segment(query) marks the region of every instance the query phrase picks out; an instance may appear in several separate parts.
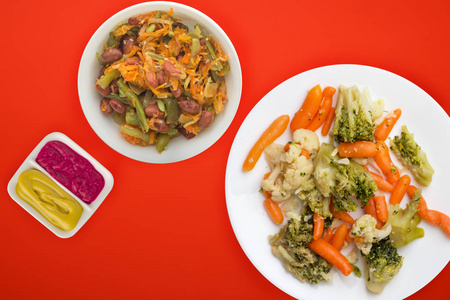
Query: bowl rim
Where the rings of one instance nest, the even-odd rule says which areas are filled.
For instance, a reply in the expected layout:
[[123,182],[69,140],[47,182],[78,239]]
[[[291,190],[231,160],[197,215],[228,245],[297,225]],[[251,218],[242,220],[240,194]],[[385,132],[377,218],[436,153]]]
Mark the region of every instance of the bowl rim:
[[[205,151],[217,142],[229,128],[236,115],[242,95],[242,71],[238,55],[234,46],[227,34],[217,23],[204,13],[188,5],[167,1],[155,1],[153,2],[144,2],[127,7],[119,11],[110,17],[99,26],[90,38],[84,49],[79,65],[77,80],[78,94],[83,113],[90,126],[100,138],[104,142],[111,148],[122,155],[137,161],[160,164],[173,163],[186,160],[198,155]],[[177,11],[182,15],[192,15],[192,19],[204,23],[207,30],[212,33],[221,44],[230,58],[230,63],[233,63],[231,71],[227,78],[227,95],[229,100],[224,111],[216,117],[216,119],[209,128],[193,140],[184,140],[180,143],[180,138],[176,138],[169,144],[169,148],[160,154],[154,149],[153,152],[144,157],[141,153],[143,148],[155,148],[154,146],[140,147],[121,141],[118,125],[114,124],[117,128],[117,137],[108,136],[103,132],[104,128],[97,124],[90,111],[86,98],[91,98],[86,88],[87,84],[83,80],[86,71],[92,64],[92,51],[94,55],[99,45],[98,41],[105,39],[104,32],[108,32],[120,22],[131,16],[138,15],[140,11],[145,12],[159,9],[163,10],[174,9],[174,15],[177,16]],[[179,151],[170,150],[174,143],[180,144]],[[231,96],[229,86],[231,81],[233,88]]]

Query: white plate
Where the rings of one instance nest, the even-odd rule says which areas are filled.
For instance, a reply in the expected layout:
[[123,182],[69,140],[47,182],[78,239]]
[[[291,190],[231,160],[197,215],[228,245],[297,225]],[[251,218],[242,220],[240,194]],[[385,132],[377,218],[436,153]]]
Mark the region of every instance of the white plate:
[[[103,202],[112,189],[114,182],[112,174],[96,160],[67,136],[58,132],[53,132],[45,137],[35,148],[25,160],[10,180],[7,187],[8,192],[12,199],[57,236],[61,238],[68,238],[73,236],[89,219]],[[105,180],[105,185],[94,201],[89,204],[86,204],[69,190],[57,181],[43,168],[36,162],[36,157],[44,145],[48,142],[54,140],[60,141],[64,143],[80,155],[88,160],[103,177]],[[44,173],[63,189],[71,195],[83,208],[83,212],[75,228],[70,231],[65,231],[56,227],[48,221],[30,205],[17,195],[16,191],[16,187],[19,175],[24,171],[29,169],[35,169]]]
[[[247,173],[242,171],[242,165],[249,151],[255,142],[272,121],[280,115],[287,114],[292,118],[295,112],[299,109],[309,90],[316,85],[337,87],[342,84],[348,86],[357,85],[362,91],[366,86],[370,91],[373,99],[384,98],[388,112],[400,107],[403,113],[391,136],[399,133],[401,125],[406,124],[426,153],[435,171],[431,185],[423,190],[424,197],[427,201],[429,208],[438,210],[450,215],[450,203],[448,199],[448,172],[450,165],[447,152],[450,145],[450,119],[441,107],[424,91],[409,81],[397,75],[377,68],[355,65],[334,65],[315,69],[302,73],[287,80],[268,93],[251,111],[241,126],[233,143],[229,156],[226,173],[226,195],[227,207],[231,223],[236,236],[242,248],[252,263],[269,281],[288,294],[299,299],[359,299],[403,299],[414,293],[426,285],[446,266],[450,258],[450,240],[439,228],[430,226],[424,221],[419,225],[425,229],[425,237],[399,249],[399,253],[404,257],[404,264],[400,272],[387,286],[381,295],[375,295],[366,289],[363,278],[357,278],[352,274],[346,277],[333,269],[333,282],[313,285],[300,282],[284,269],[281,263],[271,252],[268,236],[276,233],[281,229],[270,220],[263,206],[263,197],[259,191],[263,175],[270,170],[263,157],[258,162],[253,170]],[[291,132],[287,130],[276,142],[283,144],[290,140]],[[361,257],[357,265],[363,270]],[[400,165],[393,157],[394,163]]]
[[[110,147],[123,155],[139,161],[151,163],[168,163],[180,161],[190,158],[204,151],[214,144],[225,132],[233,120],[239,105],[242,88],[242,77],[240,63],[235,49],[231,41],[221,27],[205,14],[191,7],[178,3],[162,1],[157,1],[138,4],[127,8],[117,13],[100,26],[91,38],[86,47],[80,62],[78,77],[78,91],[81,105],[87,120],[98,136]],[[130,144],[120,135],[119,125],[115,124],[110,116],[103,114],[99,107],[101,96],[94,88],[96,79],[101,68],[96,57],[96,52],[101,52],[103,46],[106,41],[110,31],[117,27],[120,22],[125,22],[131,17],[157,10],[169,11],[170,7],[174,9],[174,17],[181,18],[183,23],[191,28],[198,23],[202,24],[206,32],[210,33],[221,45],[225,53],[228,54],[231,71],[225,76],[228,100],[223,111],[216,117],[210,126],[193,139],[188,140],[181,136],[176,137],[170,141],[167,149],[160,154],[156,151],[155,146],[142,147]]]

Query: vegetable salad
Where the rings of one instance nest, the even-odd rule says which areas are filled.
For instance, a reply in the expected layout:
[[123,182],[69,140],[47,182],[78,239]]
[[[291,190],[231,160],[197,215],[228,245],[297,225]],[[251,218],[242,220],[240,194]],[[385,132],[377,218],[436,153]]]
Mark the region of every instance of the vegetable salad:
[[[263,153],[271,171],[265,175],[261,183],[261,191],[265,199],[263,203],[272,221],[280,226],[279,232],[269,237],[273,253],[293,276],[302,281],[313,284],[332,280],[331,268],[335,267],[346,276],[353,274],[359,277],[364,275],[366,286],[372,293],[381,293],[386,285],[401,271],[403,259],[398,250],[402,247],[424,236],[424,230],[419,226],[421,219],[440,228],[450,238],[450,217],[440,212],[428,209],[426,202],[422,196],[422,187],[412,186],[410,175],[414,176],[419,184],[425,187],[431,184],[434,171],[424,151],[414,139],[414,135],[403,125],[401,135],[389,138],[392,129],[401,116],[401,108],[384,114],[384,100],[372,101],[367,89],[362,93],[356,86],[350,87],[340,86],[338,91],[332,87],[321,88],[318,84],[310,90],[300,109],[291,120],[288,115],[278,117],[263,134],[250,151],[243,165],[243,172],[251,171]],[[292,133],[292,140],[283,146],[275,142],[289,127]],[[364,274],[356,265],[359,256],[364,260]],[[329,142],[320,143],[316,130],[323,136],[329,136]],[[390,155],[396,155],[403,166],[399,168],[393,162]],[[336,104],[333,108],[333,96],[338,92]],[[406,205],[400,207],[402,200]]]
[[120,133],[128,142],[142,146],[155,145],[158,151],[163,152],[172,137],[182,135],[188,139],[194,138],[201,131],[209,127],[215,117],[224,110],[227,101],[225,76],[230,70],[227,56],[223,51],[220,44],[204,30],[200,24],[190,28],[174,17],[172,8],[169,12],[155,11],[129,18],[127,23],[121,24],[110,33],[102,53],[96,53],[102,68],[94,86],[103,97],[100,103],[100,108],[104,114],[111,115],[115,122],[120,124]]

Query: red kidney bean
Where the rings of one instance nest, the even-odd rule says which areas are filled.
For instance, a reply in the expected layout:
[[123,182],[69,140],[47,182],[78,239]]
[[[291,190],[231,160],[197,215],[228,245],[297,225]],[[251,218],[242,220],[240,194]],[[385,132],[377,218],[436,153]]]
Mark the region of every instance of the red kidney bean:
[[179,107],[184,111],[191,114],[195,114],[199,113],[200,109],[200,107],[198,103],[196,101],[192,100],[182,100],[178,102]]
[[158,84],[158,80],[156,75],[154,71],[152,70],[150,70],[146,72],[146,80],[148,84],[152,87],[156,87],[160,84]]
[[211,111],[203,111],[200,117],[198,124],[200,129],[204,129],[208,127],[210,124],[213,118],[213,115]]
[[200,38],[199,41],[201,46],[204,46],[205,44],[205,40],[202,38]]
[[163,64],[163,67],[166,73],[170,76],[176,79],[182,78],[181,77],[181,73],[175,66],[171,61],[167,60],[165,60]]
[[103,89],[100,85],[96,84],[96,86],[95,86],[97,90],[102,96],[106,96],[110,94],[111,92],[111,87],[109,86],[105,89]]
[[106,66],[105,66],[101,68],[100,71],[100,76],[104,75],[104,73],[107,68]]
[[157,118],[154,123],[155,126],[159,132],[163,133],[167,133],[169,130],[170,129],[168,125],[164,120],[165,119]]
[[122,40],[122,49],[123,53],[127,54],[128,53],[131,51],[132,47],[136,45],[136,38],[133,36],[128,34],[124,36]]
[[177,89],[174,90],[174,88],[173,90],[171,86],[171,92],[173,97],[178,98],[180,97],[182,93],[182,89],[180,84],[179,83]]
[[121,57],[122,59],[123,54],[121,50],[116,48],[109,48],[102,53],[101,57],[104,62],[108,64],[120,59]]
[[194,133],[190,133],[186,131],[184,127],[180,127],[179,129],[178,127],[178,132],[182,135],[187,139],[191,139],[195,137],[196,135]]
[[128,23],[131,25],[138,25],[140,21],[138,17],[131,17],[128,19]]
[[119,93],[119,89],[117,85],[117,80],[118,82],[119,78],[114,79],[111,83],[110,86],[110,88],[112,93],[117,94]]
[[161,71],[157,73],[156,74],[158,82],[159,86],[160,85],[164,84],[168,82],[168,77],[166,73],[162,71]]
[[146,106],[144,111],[147,116],[150,117],[154,117],[158,116],[161,112],[158,106],[159,105],[154,104],[150,104]]
[[100,103],[100,108],[103,113],[107,114],[111,114],[113,111],[113,110],[110,104],[110,99],[106,98],[103,98]]
[[122,114],[126,112],[126,106],[120,101],[116,99],[111,99],[109,102],[109,103],[113,110],[117,112],[118,113]]
[[127,65],[135,65],[139,64],[139,59],[136,57],[133,57],[126,59],[124,63]]

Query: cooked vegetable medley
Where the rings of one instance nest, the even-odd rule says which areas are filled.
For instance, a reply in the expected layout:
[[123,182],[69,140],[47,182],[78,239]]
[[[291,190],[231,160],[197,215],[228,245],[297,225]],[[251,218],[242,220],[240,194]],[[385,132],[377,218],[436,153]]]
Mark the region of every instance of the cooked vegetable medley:
[[189,139],[194,138],[200,131],[209,127],[215,116],[222,112],[227,101],[225,76],[230,70],[227,56],[223,51],[220,44],[204,31],[199,23],[191,29],[174,17],[172,8],[169,12],[156,11],[129,18],[127,23],[121,24],[110,33],[102,53],[97,54],[98,60],[103,67],[96,82],[96,89],[103,97],[99,105],[103,113],[111,115],[115,122],[120,124],[120,133],[128,142],[142,146],[155,144],[158,151],[163,152],[171,138],[180,134]]
[[[362,93],[356,86],[348,87],[340,86],[335,110],[332,105],[335,88],[327,87],[323,90],[317,85],[311,89],[301,107],[290,122],[292,140],[285,145],[274,142],[288,127],[289,115],[281,116],[272,123],[253,147],[243,164],[243,171],[252,171],[263,150],[270,170],[261,181],[261,191],[264,196],[264,206],[273,222],[281,226],[279,232],[269,237],[273,254],[280,259],[283,265],[294,277],[312,284],[331,280],[333,265],[346,277],[351,273],[360,278],[361,272],[356,265],[359,251],[363,259],[365,283],[370,292],[381,293],[386,285],[401,271],[403,260],[398,249],[424,236],[424,229],[418,226],[422,219],[432,225],[440,227],[446,235],[450,238],[450,217],[443,213],[429,209],[422,195],[422,188],[414,186],[410,174],[420,185],[429,186],[434,172],[422,148],[417,145],[412,134],[403,125],[401,135],[390,140],[390,149],[385,142],[402,113],[399,108],[384,115],[384,104],[382,100],[372,101],[367,89]],[[391,149],[406,168],[400,170],[391,159]],[[329,141],[321,143],[316,132],[321,127],[322,136],[330,135]],[[406,192],[410,199],[404,200]],[[400,207],[401,201],[408,202]]]

